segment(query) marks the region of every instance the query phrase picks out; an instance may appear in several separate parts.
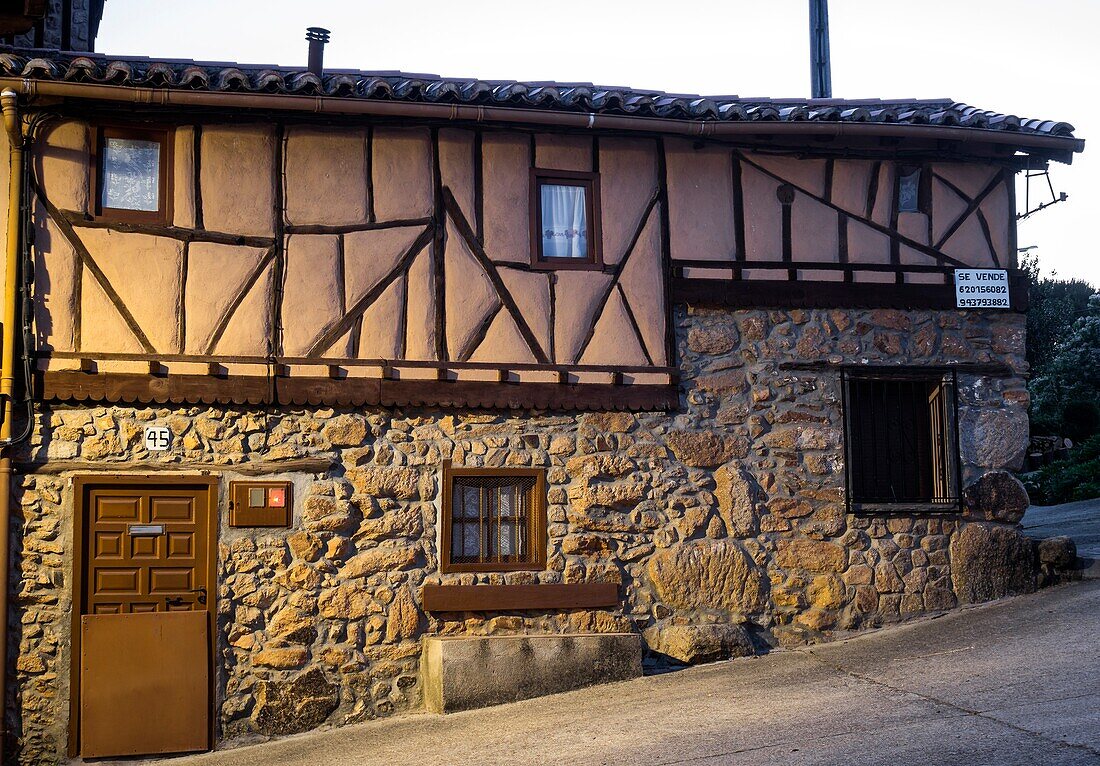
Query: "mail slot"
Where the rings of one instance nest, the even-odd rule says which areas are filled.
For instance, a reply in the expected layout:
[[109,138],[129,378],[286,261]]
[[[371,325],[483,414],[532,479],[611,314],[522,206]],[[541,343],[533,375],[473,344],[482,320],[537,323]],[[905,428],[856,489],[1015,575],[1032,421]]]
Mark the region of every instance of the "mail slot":
[[155,537],[165,534],[165,528],[163,524],[131,524],[128,528],[128,532],[131,537]]

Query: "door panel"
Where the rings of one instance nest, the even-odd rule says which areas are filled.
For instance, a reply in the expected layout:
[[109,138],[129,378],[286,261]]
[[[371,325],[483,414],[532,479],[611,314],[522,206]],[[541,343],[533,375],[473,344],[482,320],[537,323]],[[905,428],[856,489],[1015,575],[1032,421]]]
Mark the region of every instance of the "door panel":
[[210,632],[213,586],[210,573],[215,485],[207,483],[161,484],[138,481],[125,483],[87,481],[82,487],[83,557],[79,633],[79,698],[73,711],[80,742],[73,747],[84,758],[207,750],[210,740]]
[[177,613],[86,615],[81,618],[81,682],[80,689],[81,755],[85,758],[199,751],[209,747],[208,661],[208,625],[205,613],[189,611]]

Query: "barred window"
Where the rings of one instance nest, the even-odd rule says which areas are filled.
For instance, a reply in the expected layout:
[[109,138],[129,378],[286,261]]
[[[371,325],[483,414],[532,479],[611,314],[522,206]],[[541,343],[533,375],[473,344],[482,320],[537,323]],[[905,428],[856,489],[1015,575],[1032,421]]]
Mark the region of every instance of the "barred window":
[[543,568],[545,560],[546,521],[545,516],[545,472],[540,469],[494,469],[454,468],[447,464],[444,468],[441,565],[444,572],[467,571],[502,571]]
[[958,509],[958,457],[954,379],[952,375],[917,371],[878,374],[846,373],[844,377],[848,501],[853,510],[874,510],[874,506],[923,505],[946,511]]

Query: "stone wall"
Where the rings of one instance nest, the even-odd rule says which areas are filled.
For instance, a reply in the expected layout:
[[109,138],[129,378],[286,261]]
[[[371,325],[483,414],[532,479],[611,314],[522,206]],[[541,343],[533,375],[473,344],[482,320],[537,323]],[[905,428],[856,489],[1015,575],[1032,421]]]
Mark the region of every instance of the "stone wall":
[[[1020,460],[1027,438],[1023,315],[1004,313],[864,311],[726,311],[680,308],[675,315],[683,394],[679,412],[559,414],[314,409],[272,412],[218,407],[44,407],[21,460],[12,611],[14,742],[24,763],[62,761],[67,728],[73,518],[70,475],[95,471],[208,472],[222,477],[216,668],[219,742],[239,741],[370,719],[421,707],[418,667],[421,635],[638,631],[663,654],[701,659],[827,638],[831,631],[873,626],[1035,587],[1021,574],[1034,554],[1016,533],[1011,481],[996,473],[969,492],[971,510],[964,514],[861,517],[846,514],[839,363],[905,364],[1006,363],[1012,372],[1000,377],[958,375],[965,484]],[[541,466],[547,468],[549,547],[545,572],[439,575],[437,520],[441,464],[446,458],[465,466]],[[621,607],[604,610],[433,615],[419,609],[419,588],[426,583],[550,583],[585,581],[621,583]],[[258,472],[295,481],[295,516],[292,530],[241,530],[225,526],[228,480]],[[166,424],[176,434],[171,451],[151,454],[141,445],[142,427]]]

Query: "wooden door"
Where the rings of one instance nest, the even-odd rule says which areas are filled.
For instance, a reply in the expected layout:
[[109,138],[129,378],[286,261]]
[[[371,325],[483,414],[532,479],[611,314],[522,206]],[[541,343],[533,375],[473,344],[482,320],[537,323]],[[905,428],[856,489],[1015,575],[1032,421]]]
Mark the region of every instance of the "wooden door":
[[[210,744],[210,640],[215,584],[212,572],[216,486],[213,480],[171,481],[144,479],[111,481],[90,479],[78,482],[81,551],[79,624],[74,620],[74,639],[83,643],[72,655],[81,662],[73,671],[80,700],[73,703],[74,732],[70,750],[87,758],[204,750]],[[123,709],[147,711],[130,726],[123,721]],[[79,724],[79,744],[75,743],[76,720]]]

